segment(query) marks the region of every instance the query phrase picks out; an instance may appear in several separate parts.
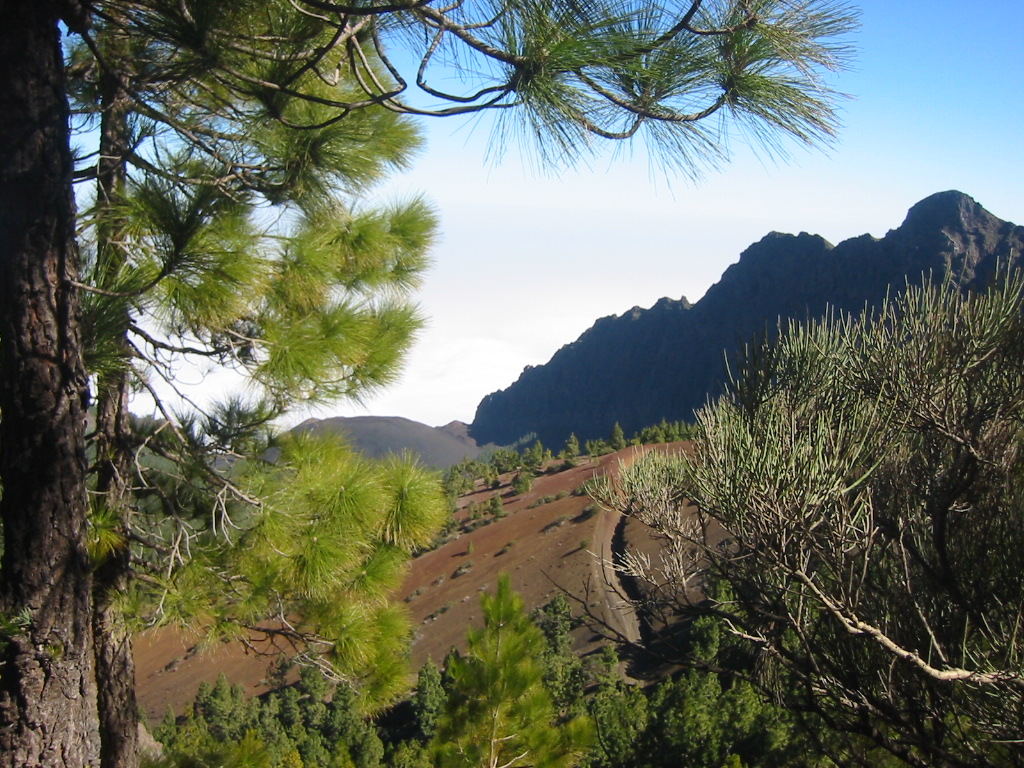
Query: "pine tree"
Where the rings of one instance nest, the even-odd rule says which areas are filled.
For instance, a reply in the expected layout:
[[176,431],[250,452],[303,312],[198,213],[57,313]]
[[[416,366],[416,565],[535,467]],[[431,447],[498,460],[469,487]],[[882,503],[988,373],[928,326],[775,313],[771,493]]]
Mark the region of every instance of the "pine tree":
[[571,433],[561,454],[562,458],[571,461],[579,457],[580,453],[580,444],[578,439],[574,433]]
[[94,647],[90,623],[92,576],[86,545],[86,462],[84,430],[88,380],[82,357],[80,298],[73,282],[78,273],[68,114],[58,24],[63,16],[69,28],[80,28],[73,16],[78,4],[45,1],[5,3],[0,39],[0,143],[5,149],[0,171],[3,199],[0,216],[0,515],[3,555],[0,571],[0,765],[6,768],[47,763],[58,768],[94,765],[98,754]]
[[611,645],[605,645],[597,661],[596,688],[586,701],[587,710],[594,724],[595,732],[594,746],[588,755],[588,765],[592,768],[622,768],[640,763],[636,752],[648,723],[648,705],[646,696],[638,686],[625,684],[618,672],[619,657]]
[[[229,636],[244,630],[288,642],[302,662],[316,664],[332,676],[358,681],[368,707],[379,706],[404,690],[406,680],[405,649],[410,633],[405,609],[392,602],[411,552],[429,545],[447,512],[435,477],[398,457],[373,464],[331,439],[307,435],[280,442],[276,463],[250,466],[239,484],[264,503],[232,546],[214,549],[207,560],[195,559],[158,592],[169,619],[196,621],[197,616],[210,616],[211,630]],[[225,572],[231,575],[232,602],[196,599],[217,585]]]
[[619,423],[615,421],[609,441],[609,444],[612,450],[616,451],[624,449],[626,446],[626,441],[623,429]]
[[582,662],[574,651],[572,632],[574,621],[569,600],[560,594],[532,614],[531,619],[543,633],[546,641],[546,647],[543,655],[544,681],[560,718],[567,718],[582,711],[586,676]]
[[380,768],[385,750],[373,724],[361,714],[358,694],[347,684],[332,685],[317,668],[303,667],[297,682],[262,699],[247,701],[240,688],[230,686],[222,676],[215,685],[202,683],[194,703],[181,724],[171,715],[156,729],[170,764],[182,768],[221,765],[214,760],[238,760],[258,746],[259,758],[270,768],[285,768],[294,764],[306,768]]
[[532,487],[532,479],[530,473],[525,470],[521,470],[514,477],[511,484],[512,491],[517,495],[521,495],[529,492]]
[[239,741],[255,723],[255,711],[249,704],[241,686],[230,684],[225,675],[221,673],[212,687],[206,682],[201,683],[193,706],[194,717],[203,720],[211,737],[218,741]]
[[522,466],[532,471],[538,471],[543,466],[544,462],[551,458],[551,454],[538,439],[527,449],[522,453]]
[[468,631],[466,653],[451,659],[447,671],[450,677],[448,701],[433,742],[437,764],[443,767],[492,768],[527,766],[541,768],[575,765],[589,746],[592,733],[589,719],[579,716],[559,726],[551,698],[543,684],[544,635],[525,614],[522,599],[512,591],[508,575],[501,575],[495,594],[481,597],[485,627]]
[[418,674],[417,684],[411,701],[416,723],[417,736],[420,741],[427,742],[432,738],[436,730],[439,716],[443,709],[446,697],[442,681],[441,669],[429,659],[421,668]]
[[323,764],[326,768],[337,764],[340,757],[342,763],[349,762],[357,768],[380,768],[384,757],[384,747],[374,725],[361,715],[359,700],[354,690],[348,685],[343,683],[334,688],[322,730],[324,742],[333,754],[333,759]]
[[[98,162],[82,175],[96,179],[92,206],[84,215],[87,365],[96,375],[96,407],[93,530],[107,539],[97,547],[94,614],[104,767],[133,766],[135,714],[129,620],[163,621],[169,614],[124,615],[135,558],[163,578],[134,593],[223,590],[197,577],[197,571],[213,572],[217,549],[232,549],[231,534],[272,512],[289,514],[241,487],[237,457],[257,457],[267,450],[269,421],[299,404],[358,396],[390,381],[420,322],[405,295],[417,284],[433,231],[433,217],[420,200],[379,210],[357,206],[353,196],[405,161],[418,144],[410,124],[385,110],[363,110],[342,125],[328,121],[332,109],[304,98],[277,98],[272,107],[280,119],[269,119],[269,106],[244,90],[204,96],[200,91],[175,105],[171,128],[181,134],[219,108],[221,135],[205,151],[185,150],[175,137],[148,131],[147,110],[167,108],[166,93],[202,77],[193,71],[180,81],[156,74],[134,58],[128,21],[114,16],[94,26],[95,45],[73,50],[74,91],[81,113],[92,116],[100,134]],[[247,377],[254,399],[230,395],[183,416],[173,412],[168,390],[181,399],[174,372],[183,363],[223,366]],[[129,413],[129,392],[142,389],[154,396],[158,416],[142,424]],[[241,618],[219,614],[214,632],[233,632],[231,625],[260,625],[252,603]],[[278,206],[290,223],[255,226],[257,209]],[[226,176],[222,143],[230,136],[233,162],[246,164],[246,173]],[[185,552],[204,552],[195,570],[178,575],[176,567],[189,565]],[[326,575],[331,567],[322,548],[308,564]],[[179,620],[192,618],[183,603],[204,601],[175,595]],[[308,96],[324,86],[308,73],[301,82]],[[295,633],[306,640],[326,630],[322,617],[318,627]],[[413,477],[409,468],[394,468],[396,482]],[[302,133],[285,127],[284,122],[308,124]],[[228,13],[222,22],[249,23]],[[271,569],[258,578],[283,577]],[[166,605],[163,594],[149,605]]]
[[494,494],[490,499],[488,503],[488,510],[495,519],[503,517],[506,513],[499,494]]
[[504,474],[513,471],[522,466],[521,457],[516,451],[508,448],[498,448],[494,452],[490,459],[490,463],[494,468],[498,474]]

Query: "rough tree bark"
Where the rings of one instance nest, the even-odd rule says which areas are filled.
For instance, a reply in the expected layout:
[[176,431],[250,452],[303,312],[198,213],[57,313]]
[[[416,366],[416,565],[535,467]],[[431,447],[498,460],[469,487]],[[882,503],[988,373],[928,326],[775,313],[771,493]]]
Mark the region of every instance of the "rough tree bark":
[[[128,544],[107,556],[94,573],[94,611],[93,626],[96,654],[102,768],[137,768],[138,764],[138,713],[131,636],[115,603],[116,595],[126,589],[132,571]],[[126,179],[124,159],[129,151],[127,116],[132,106],[122,73],[104,70],[100,80],[102,113],[100,131],[97,188],[97,270],[117,275],[123,268],[125,258],[121,236],[122,224],[115,210]],[[133,457],[129,407],[129,370],[119,368],[100,377],[96,389],[96,450],[95,465],[97,497],[120,519],[120,532],[127,543],[130,528]],[[109,53],[118,60],[127,61],[130,55],[125,37],[113,31],[109,44]],[[126,339],[129,317],[125,309],[119,345],[126,364],[131,356]]]
[[3,488],[0,508],[4,537],[0,585],[0,768],[97,766],[99,746],[91,616],[91,569],[85,541],[86,501],[84,431],[86,380],[82,359],[78,298],[73,282],[77,275],[67,107],[58,21],[69,9],[50,0],[0,0],[0,167],[0,482]]
[[[130,554],[127,546],[108,556],[94,574],[94,605],[93,622],[101,743],[101,768],[135,768],[139,765],[138,742],[138,711],[135,687],[135,670],[130,632],[114,602],[116,595],[127,587],[130,571]],[[128,526],[128,485],[132,470],[124,436],[128,394],[127,381],[116,382],[97,405],[97,429],[101,431],[97,442],[98,466],[97,492],[104,496],[105,503],[121,513],[122,532],[126,533]]]

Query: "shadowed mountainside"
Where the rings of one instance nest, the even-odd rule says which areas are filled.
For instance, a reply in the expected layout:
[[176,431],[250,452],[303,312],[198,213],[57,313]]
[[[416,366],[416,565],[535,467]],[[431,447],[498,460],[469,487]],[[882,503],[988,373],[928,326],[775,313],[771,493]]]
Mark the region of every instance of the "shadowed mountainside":
[[1024,227],[1000,220],[962,192],[950,191],[932,195],[911,208],[903,224],[880,239],[865,234],[833,246],[818,235],[772,233],[749,247],[697,304],[665,298],[646,311],[637,307],[622,315],[601,318],[576,341],[560,349],[546,365],[527,368],[511,387],[488,395],[479,405],[469,434],[479,443],[510,444],[532,432],[548,446],[560,446],[571,432],[581,440],[605,437],[617,421],[628,435],[663,420],[691,420],[694,411],[721,392],[726,372],[725,361],[758,335],[773,332],[780,319],[818,318],[830,307],[853,314],[882,300],[888,291],[898,291],[928,275],[937,280],[950,273],[966,286],[983,287],[999,264],[1020,263]]

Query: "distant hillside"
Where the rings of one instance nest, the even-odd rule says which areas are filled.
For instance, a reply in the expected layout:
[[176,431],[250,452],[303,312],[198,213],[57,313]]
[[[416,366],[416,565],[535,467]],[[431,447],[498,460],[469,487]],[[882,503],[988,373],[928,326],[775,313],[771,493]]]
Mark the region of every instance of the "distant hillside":
[[511,387],[488,395],[479,405],[469,434],[479,443],[509,444],[532,432],[548,446],[557,449],[571,432],[582,440],[607,436],[617,420],[628,435],[661,420],[690,420],[694,410],[721,392],[725,370],[724,359],[754,337],[775,328],[779,318],[819,318],[828,306],[853,313],[880,301],[891,288],[897,291],[929,274],[936,280],[951,272],[967,286],[985,285],[998,263],[1020,262],[1024,228],[998,219],[965,194],[953,190],[932,195],[911,208],[903,224],[879,240],[866,234],[833,246],[818,235],[772,233],[750,246],[696,305],[665,298],[646,311],[637,307],[624,315],[601,318],[576,341],[560,349],[546,365],[528,368]]
[[361,416],[357,417],[336,417],[324,419],[310,419],[297,426],[295,430],[338,433],[343,435],[357,451],[371,458],[377,458],[406,451],[418,455],[426,465],[437,468],[446,468],[467,458],[475,458],[481,450],[469,435],[467,425],[456,420],[442,427],[431,427],[416,421],[398,417]]

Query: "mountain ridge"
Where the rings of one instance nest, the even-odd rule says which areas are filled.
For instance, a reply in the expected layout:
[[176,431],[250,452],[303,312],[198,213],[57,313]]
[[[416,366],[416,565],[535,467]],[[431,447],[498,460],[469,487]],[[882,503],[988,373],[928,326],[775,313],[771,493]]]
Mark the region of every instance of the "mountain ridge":
[[779,320],[821,317],[827,308],[853,314],[929,274],[934,280],[952,274],[964,287],[982,285],[993,276],[998,264],[1019,263],[1024,237],[1024,227],[997,218],[966,194],[952,190],[934,194],[911,206],[902,224],[879,238],[864,234],[833,245],[820,235],[771,232],[747,248],[697,303],[664,298],[647,310],[636,308],[600,319],[577,339],[558,350],[547,364],[525,368],[519,379],[507,388],[487,395],[478,406],[469,434],[479,443],[509,444],[532,432],[549,447],[558,447],[571,432],[582,440],[607,436],[616,421],[628,434],[663,420],[691,419],[694,411],[721,391],[726,359],[760,333],[771,332]]

